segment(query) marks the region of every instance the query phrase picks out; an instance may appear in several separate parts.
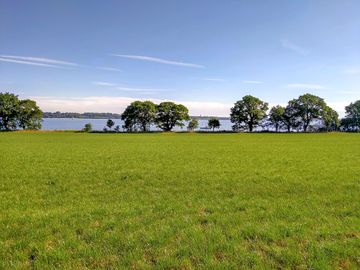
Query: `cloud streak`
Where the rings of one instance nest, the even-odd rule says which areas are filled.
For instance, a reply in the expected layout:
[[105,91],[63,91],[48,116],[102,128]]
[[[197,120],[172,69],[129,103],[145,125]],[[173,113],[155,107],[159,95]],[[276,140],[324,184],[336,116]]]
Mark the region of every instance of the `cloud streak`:
[[108,71],[121,72],[123,71],[120,69],[109,67],[96,67],[99,69]]
[[66,61],[54,59],[37,57],[28,56],[24,56],[6,55],[0,55],[0,57],[8,59],[11,59],[20,61],[24,61],[33,63],[48,64],[56,66],[56,65],[69,66],[78,66],[78,64]]
[[149,56],[137,55],[131,55],[117,54],[113,54],[113,56],[129,59],[142,61],[159,63],[162,64],[172,65],[185,67],[196,68],[205,68],[203,67],[205,66],[192,63],[183,62],[170,60],[154,57]]
[[263,82],[262,81],[248,80],[244,80],[241,82],[248,84],[263,84]]
[[0,56],[0,61],[5,62],[20,64],[29,65],[45,67],[58,68],[62,68],[60,67],[55,65],[40,63],[26,61],[13,59],[8,59],[1,57]]
[[297,53],[305,56],[306,55],[309,53],[306,49],[286,39],[282,39],[281,42],[282,47],[286,48],[287,49],[291,50]]

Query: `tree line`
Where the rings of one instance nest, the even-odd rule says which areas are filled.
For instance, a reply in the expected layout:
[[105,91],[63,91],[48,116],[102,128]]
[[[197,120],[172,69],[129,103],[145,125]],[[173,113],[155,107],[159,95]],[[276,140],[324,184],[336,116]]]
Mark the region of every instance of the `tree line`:
[[[249,95],[244,96],[241,100],[237,101],[231,109],[230,120],[233,124],[232,129],[235,131],[247,131],[251,132],[259,130],[273,130],[277,132],[284,131],[290,132],[295,131],[360,131],[360,100],[354,102],[345,107],[346,116],[340,120],[337,112],[325,103],[323,98],[310,94],[305,94],[294,99],[290,100],[286,106],[277,105],[269,109],[269,104],[256,97]],[[176,126],[184,127],[186,121],[188,130],[196,130],[199,126],[198,119],[189,117],[188,110],[184,105],[171,102],[163,102],[156,104],[150,101],[135,101],[126,107],[125,111],[120,115],[124,123],[123,128],[126,132],[149,131],[151,126],[156,126],[164,131],[170,131]],[[14,130],[19,128],[26,129],[40,129],[42,120],[43,114],[35,101],[27,99],[21,100],[14,94],[0,92],[0,130]],[[220,122],[218,118],[210,118],[208,121],[208,128],[213,130],[220,127]],[[110,118],[106,124],[111,131],[115,123]],[[84,130],[91,131],[91,125],[87,124]],[[115,126],[114,131],[120,131],[120,126]]]

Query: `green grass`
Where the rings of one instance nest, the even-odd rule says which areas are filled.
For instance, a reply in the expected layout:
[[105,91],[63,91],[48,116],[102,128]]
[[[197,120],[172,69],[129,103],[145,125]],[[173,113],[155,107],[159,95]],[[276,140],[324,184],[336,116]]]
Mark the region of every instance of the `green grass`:
[[0,269],[250,269],[360,269],[360,134],[152,134],[93,134],[48,132],[32,133],[0,133]]

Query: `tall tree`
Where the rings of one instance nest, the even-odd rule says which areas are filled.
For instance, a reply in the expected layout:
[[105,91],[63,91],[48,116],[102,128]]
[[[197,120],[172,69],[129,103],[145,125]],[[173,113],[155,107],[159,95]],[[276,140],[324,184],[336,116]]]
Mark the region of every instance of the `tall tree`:
[[300,119],[298,115],[298,113],[294,106],[294,100],[290,100],[285,108],[285,110],[283,114],[283,123],[286,128],[287,132],[289,132],[293,129],[298,129],[301,124]]
[[188,110],[184,105],[180,104],[176,104],[172,102],[161,102],[157,107],[156,118],[155,120],[158,127],[165,131],[170,131],[176,126],[184,126],[183,121],[190,120],[190,118],[188,114]]
[[231,112],[230,119],[233,124],[234,122],[233,129],[235,130],[239,130],[243,128],[248,129],[251,133],[254,128],[258,126],[262,119],[266,118],[266,113],[268,109],[268,103],[264,102],[257,98],[250,95],[242,97],[242,100],[236,102],[233,108],[231,108]]
[[285,112],[285,108],[279,105],[272,107],[269,114],[269,121],[273,127],[275,127],[277,133],[283,124],[283,117]]
[[339,116],[337,112],[328,106],[326,106],[324,110],[323,119],[324,125],[326,130],[329,131],[335,131],[339,129],[340,123]]
[[346,118],[351,119],[350,122],[351,126],[356,130],[360,130],[360,100],[358,100],[345,107],[346,114]]
[[220,124],[221,126],[219,119],[215,118],[210,118],[208,121],[208,127],[212,129],[214,131],[215,128],[220,128]]
[[301,122],[302,129],[305,133],[308,129],[309,125],[315,120],[320,120],[324,117],[324,112],[327,106],[324,100],[317,96],[310,94],[306,94],[299,96],[299,98],[292,100],[290,103],[292,106],[296,116],[298,116]]
[[156,112],[156,106],[153,102],[149,101],[135,101],[130,104],[125,110],[121,118],[125,121],[124,128],[131,132],[138,127],[143,131],[146,131],[150,129],[150,124],[154,123]]
[[40,109],[36,104],[36,102],[32,100],[27,99],[25,100],[21,100],[19,104],[19,110],[17,120],[18,118],[18,123],[19,127],[20,127],[25,130],[25,129],[36,130],[41,129],[42,123],[43,112]]
[[17,118],[19,113],[19,109],[20,101],[16,95],[7,92],[3,93],[0,92],[0,129],[10,130],[15,129],[16,129],[17,123]]

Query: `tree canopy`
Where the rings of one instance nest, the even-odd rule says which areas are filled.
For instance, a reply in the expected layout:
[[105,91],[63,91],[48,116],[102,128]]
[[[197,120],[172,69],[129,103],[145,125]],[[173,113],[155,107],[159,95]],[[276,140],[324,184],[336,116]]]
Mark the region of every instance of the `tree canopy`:
[[129,131],[134,131],[138,129],[138,128],[143,131],[146,131],[150,129],[150,125],[155,121],[156,110],[156,106],[153,102],[149,101],[135,101],[130,104],[125,110],[121,117],[124,122],[124,128]]
[[217,118],[210,118],[208,121],[208,127],[212,129],[214,131],[215,128],[220,128],[220,124],[221,126],[219,119]]
[[184,126],[183,121],[191,120],[188,114],[188,110],[184,105],[180,104],[176,104],[172,102],[161,102],[157,107],[155,121],[158,127],[165,131],[170,131],[176,126]]
[[264,102],[258,98],[249,95],[242,97],[242,100],[236,102],[234,106],[231,110],[230,119],[233,124],[234,122],[233,129],[236,130],[246,129],[252,132],[254,128],[258,126],[261,121],[266,117],[266,113],[268,109],[268,103]]
[[188,124],[188,130],[192,131],[199,127],[199,123],[198,119],[194,118],[191,118],[191,119]]
[[344,124],[346,121],[346,126],[350,127],[349,128],[349,130],[360,130],[360,100],[358,100],[345,107],[346,116],[346,120],[343,120]]
[[37,129],[41,129],[42,117],[43,114],[39,107],[37,106],[35,101],[27,99],[21,100],[15,95],[7,92],[2,94],[0,91],[0,129],[9,130],[14,130],[18,128],[27,129],[31,129],[35,130]]

